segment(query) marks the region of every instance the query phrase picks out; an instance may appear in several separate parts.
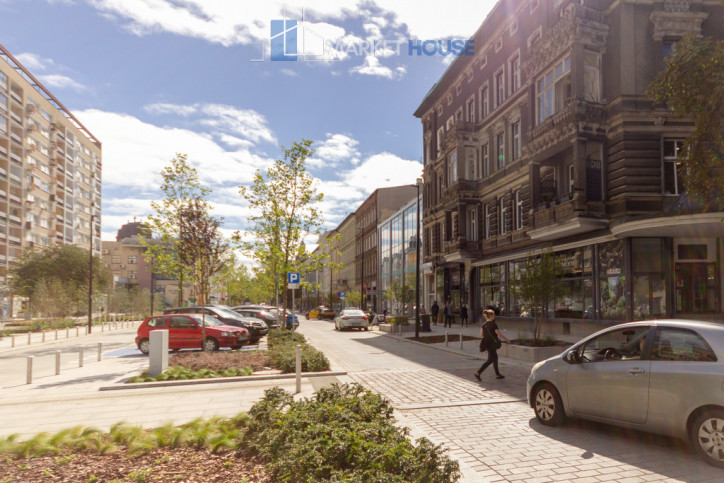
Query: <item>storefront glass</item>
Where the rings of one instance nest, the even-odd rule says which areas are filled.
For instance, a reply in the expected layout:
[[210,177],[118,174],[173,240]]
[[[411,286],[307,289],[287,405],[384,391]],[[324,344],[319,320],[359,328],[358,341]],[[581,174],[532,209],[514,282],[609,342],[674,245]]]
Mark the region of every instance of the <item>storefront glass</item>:
[[664,316],[666,312],[666,289],[663,258],[662,238],[633,238],[632,243],[633,293],[634,320],[650,319]]
[[481,276],[480,280],[481,308],[493,307],[500,315],[506,315],[505,299],[506,291],[506,281],[505,264],[501,263],[482,267],[480,271]]
[[606,320],[624,320],[626,317],[627,301],[625,295],[625,249],[624,240],[618,240],[599,245],[599,286],[600,308],[600,318]]

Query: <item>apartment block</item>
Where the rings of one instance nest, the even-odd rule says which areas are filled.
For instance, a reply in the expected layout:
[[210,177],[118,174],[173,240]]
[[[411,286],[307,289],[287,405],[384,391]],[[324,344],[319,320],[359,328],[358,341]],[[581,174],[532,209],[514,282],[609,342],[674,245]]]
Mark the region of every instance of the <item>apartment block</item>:
[[13,308],[12,297],[6,286],[8,269],[22,254],[23,250],[48,248],[59,245],[72,244],[88,249],[92,245],[94,253],[100,255],[101,197],[102,164],[101,143],[47,88],[6,49],[0,44],[0,284],[5,314],[14,314],[19,310],[18,303]]
[[525,304],[517,298],[512,281],[526,259],[550,248],[566,268],[563,291],[545,310],[559,330],[618,321],[677,316],[711,318],[724,311],[723,269],[724,228],[718,208],[698,206],[687,198],[682,185],[681,143],[692,131],[692,124],[653,102],[645,93],[679,38],[687,34],[723,38],[724,8],[719,1],[702,0],[500,0],[473,35],[476,55],[456,57],[414,113],[421,120],[424,155],[424,253],[434,272],[436,299],[469,304],[477,317],[482,307],[495,306],[504,316],[519,317]]

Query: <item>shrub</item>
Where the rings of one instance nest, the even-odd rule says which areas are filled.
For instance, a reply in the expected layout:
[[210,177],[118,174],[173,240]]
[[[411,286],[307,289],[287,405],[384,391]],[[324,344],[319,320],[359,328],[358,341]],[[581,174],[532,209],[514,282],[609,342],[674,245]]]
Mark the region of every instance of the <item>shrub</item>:
[[277,388],[266,391],[264,398],[253,406],[249,413],[250,419],[240,447],[249,455],[257,455],[266,461],[270,476],[275,481],[375,481],[398,482],[458,481],[460,477],[458,463],[450,459],[442,448],[423,438],[414,443],[408,439],[408,430],[397,427],[392,416],[393,409],[388,401],[356,384],[340,386],[336,385],[321,389],[313,398],[295,401],[291,394]]
[[285,330],[279,332],[275,331],[269,332],[269,349],[268,353],[273,365],[284,373],[292,373],[296,371],[296,347],[298,344],[302,346],[301,355],[302,372],[320,372],[329,370],[329,361],[323,353],[308,345],[303,335],[292,331]]
[[399,325],[408,325],[409,321],[407,317],[405,316],[396,316],[388,318],[388,320],[390,324]]

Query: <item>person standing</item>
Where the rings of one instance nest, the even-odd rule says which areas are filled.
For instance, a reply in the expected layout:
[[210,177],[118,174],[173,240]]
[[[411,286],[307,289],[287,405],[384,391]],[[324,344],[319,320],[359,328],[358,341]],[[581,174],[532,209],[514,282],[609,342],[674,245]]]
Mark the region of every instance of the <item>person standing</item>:
[[486,321],[482,326],[480,330],[480,335],[482,339],[481,347],[484,347],[488,353],[487,361],[482,365],[478,371],[473,374],[478,381],[482,380],[480,376],[485,369],[492,364],[496,375],[496,379],[503,379],[504,377],[499,371],[496,339],[496,335],[510,343],[509,339],[501,333],[495,320],[495,311],[488,309],[483,312]]
[[434,301],[431,307],[431,314],[432,320],[434,325],[437,325],[438,313],[439,315],[440,310],[439,306],[437,302],[438,301]]
[[444,327],[452,327],[452,307],[450,301],[446,301],[443,309],[444,321]]
[[461,309],[460,307],[461,326],[469,326],[468,315],[468,310],[466,304],[462,304]]

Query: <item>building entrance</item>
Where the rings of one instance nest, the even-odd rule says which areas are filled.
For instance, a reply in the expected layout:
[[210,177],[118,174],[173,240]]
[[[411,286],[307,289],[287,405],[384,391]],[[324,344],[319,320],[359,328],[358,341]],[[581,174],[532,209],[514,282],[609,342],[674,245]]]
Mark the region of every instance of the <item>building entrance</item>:
[[676,263],[675,275],[676,295],[676,312],[681,313],[707,313],[716,312],[718,307],[716,267],[715,263],[699,262]]

